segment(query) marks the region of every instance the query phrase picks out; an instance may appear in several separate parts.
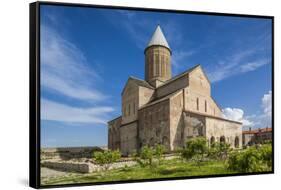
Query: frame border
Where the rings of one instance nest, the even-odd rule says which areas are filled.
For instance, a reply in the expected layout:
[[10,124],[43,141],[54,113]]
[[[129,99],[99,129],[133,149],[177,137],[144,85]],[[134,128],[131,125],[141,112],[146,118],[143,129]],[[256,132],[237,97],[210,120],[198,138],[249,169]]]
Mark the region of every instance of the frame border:
[[[275,169],[274,164],[275,148],[274,143],[274,65],[274,16],[262,15],[239,14],[233,13],[207,12],[184,10],[176,10],[164,9],[150,8],[132,7],[109,5],[84,4],[76,3],[49,2],[47,1],[38,1],[29,4],[29,58],[30,62],[29,69],[30,72],[29,77],[29,130],[29,186],[35,188],[44,188],[67,187],[98,185],[106,185],[130,183],[144,182],[165,181],[176,180],[193,179],[208,178],[225,177],[246,176],[253,175],[274,174]],[[272,78],[271,82],[272,88],[272,146],[273,150],[272,155],[272,171],[264,172],[241,173],[197,176],[176,177],[170,178],[145,179],[102,182],[83,183],[79,183],[56,185],[41,185],[40,155],[41,139],[40,129],[41,125],[40,120],[40,50],[40,5],[73,7],[96,8],[127,10],[154,12],[161,12],[183,14],[205,15],[216,16],[221,16],[242,17],[249,18],[270,19],[272,23],[271,45],[272,51],[271,57],[272,67]]]

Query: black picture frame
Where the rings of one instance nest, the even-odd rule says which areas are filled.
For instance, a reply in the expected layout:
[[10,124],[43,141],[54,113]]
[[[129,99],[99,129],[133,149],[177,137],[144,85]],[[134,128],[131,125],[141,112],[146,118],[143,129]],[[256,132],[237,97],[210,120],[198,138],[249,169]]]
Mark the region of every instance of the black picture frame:
[[[29,68],[30,70],[29,83],[30,87],[29,92],[29,124],[30,122],[29,131],[29,185],[34,188],[44,188],[65,187],[80,186],[97,185],[112,184],[129,183],[142,182],[161,181],[185,179],[209,178],[220,177],[246,176],[247,175],[274,174],[274,16],[239,14],[228,13],[208,12],[181,10],[173,10],[150,8],[116,6],[100,5],[86,4],[70,3],[48,2],[39,2],[29,3],[29,42],[30,46],[29,53],[30,64]],[[185,13],[192,14],[219,16],[246,17],[244,18],[259,18],[270,19],[272,23],[272,56],[271,54],[272,62],[272,80],[271,78],[272,86],[272,146],[273,150],[272,161],[272,171],[266,172],[241,173],[235,174],[211,175],[203,176],[181,177],[172,178],[154,179],[133,180],[108,182],[86,183],[42,186],[40,183],[40,132],[40,5],[49,5],[73,7],[96,8],[114,9],[123,10],[135,10],[155,12]]]

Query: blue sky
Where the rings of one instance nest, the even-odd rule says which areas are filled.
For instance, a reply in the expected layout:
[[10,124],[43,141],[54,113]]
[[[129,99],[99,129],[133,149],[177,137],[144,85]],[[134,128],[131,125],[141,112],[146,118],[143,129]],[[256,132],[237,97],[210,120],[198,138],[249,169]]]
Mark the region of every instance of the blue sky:
[[265,19],[186,14],[162,13],[138,11],[110,10],[102,9],[41,5],[41,127],[41,146],[46,147],[79,146],[99,146],[107,144],[107,121],[120,115],[121,97],[121,92],[129,75],[144,79],[144,50],[158,23],[160,25],[172,50],[172,72],[174,76],[197,64],[201,64],[212,83],[212,95],[222,109],[225,117],[243,122],[244,128],[251,127],[264,127],[271,124],[271,69],[271,20]]

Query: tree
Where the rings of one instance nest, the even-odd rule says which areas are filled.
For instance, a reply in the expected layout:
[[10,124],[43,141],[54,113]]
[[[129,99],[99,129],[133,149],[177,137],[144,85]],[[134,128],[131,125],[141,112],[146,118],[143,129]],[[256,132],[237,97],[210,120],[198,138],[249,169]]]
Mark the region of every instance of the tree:
[[108,170],[110,166],[110,164],[112,164],[114,162],[118,161],[121,157],[121,155],[119,151],[118,150],[114,151],[106,150],[107,151],[99,152],[95,152],[93,153],[94,161],[99,165],[105,170]]
[[207,147],[207,142],[205,138],[203,137],[196,137],[198,138],[193,138],[189,140],[186,142],[186,146],[182,151],[181,155],[184,159],[189,160],[194,160],[198,166],[200,166],[200,162],[201,164],[204,158],[204,154],[207,153],[208,148]]

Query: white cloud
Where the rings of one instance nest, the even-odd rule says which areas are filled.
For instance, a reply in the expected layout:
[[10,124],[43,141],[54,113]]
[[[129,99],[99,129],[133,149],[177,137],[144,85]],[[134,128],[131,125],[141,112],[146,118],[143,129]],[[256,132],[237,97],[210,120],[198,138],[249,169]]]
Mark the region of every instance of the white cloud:
[[261,59],[263,60],[259,60],[254,62],[250,62],[245,64],[240,67],[241,68],[241,72],[246,72],[253,71],[262,66],[268,63],[270,63],[265,59]]
[[245,118],[244,117],[244,111],[242,109],[236,108],[228,108],[230,107],[226,108],[222,110],[223,114],[223,116],[224,118],[240,122],[244,123],[243,124],[243,126],[253,126],[254,124],[253,122]]
[[208,75],[209,79],[213,82],[217,82],[235,75],[248,72],[253,71],[257,69],[262,66],[270,63],[270,59],[261,58],[263,59],[257,59],[253,61],[249,61],[247,60],[257,54],[257,50],[256,49],[252,49],[250,50],[238,52],[226,58],[219,61],[218,62],[215,66],[210,67],[208,71]]
[[96,82],[101,80],[100,76],[92,69],[88,65],[87,59],[81,51],[72,43],[65,39],[61,36],[55,31],[51,28],[44,25],[41,28],[42,35],[41,48],[41,85],[47,89],[63,95],[69,97],[81,100],[86,100],[99,101],[104,99],[107,97],[105,95],[96,89],[95,84]]
[[101,107],[83,108],[74,107],[67,105],[59,103],[45,99],[41,99],[41,119],[45,120],[56,121],[74,123],[91,123],[102,124],[106,124],[106,123],[108,119],[108,113],[112,112],[114,108],[103,106]]
[[272,114],[272,91],[269,91],[266,95],[265,93],[262,99],[262,106],[264,113],[266,116],[271,118]]
[[251,127],[260,128],[264,128],[268,126],[270,127],[272,123],[272,91],[267,92],[269,93],[264,94],[261,100],[261,104],[262,112],[261,114],[255,114],[247,116],[244,116],[244,112],[242,109],[236,108],[226,108],[222,110],[223,112],[223,117],[227,118],[228,119],[237,121],[242,122],[244,127]]

